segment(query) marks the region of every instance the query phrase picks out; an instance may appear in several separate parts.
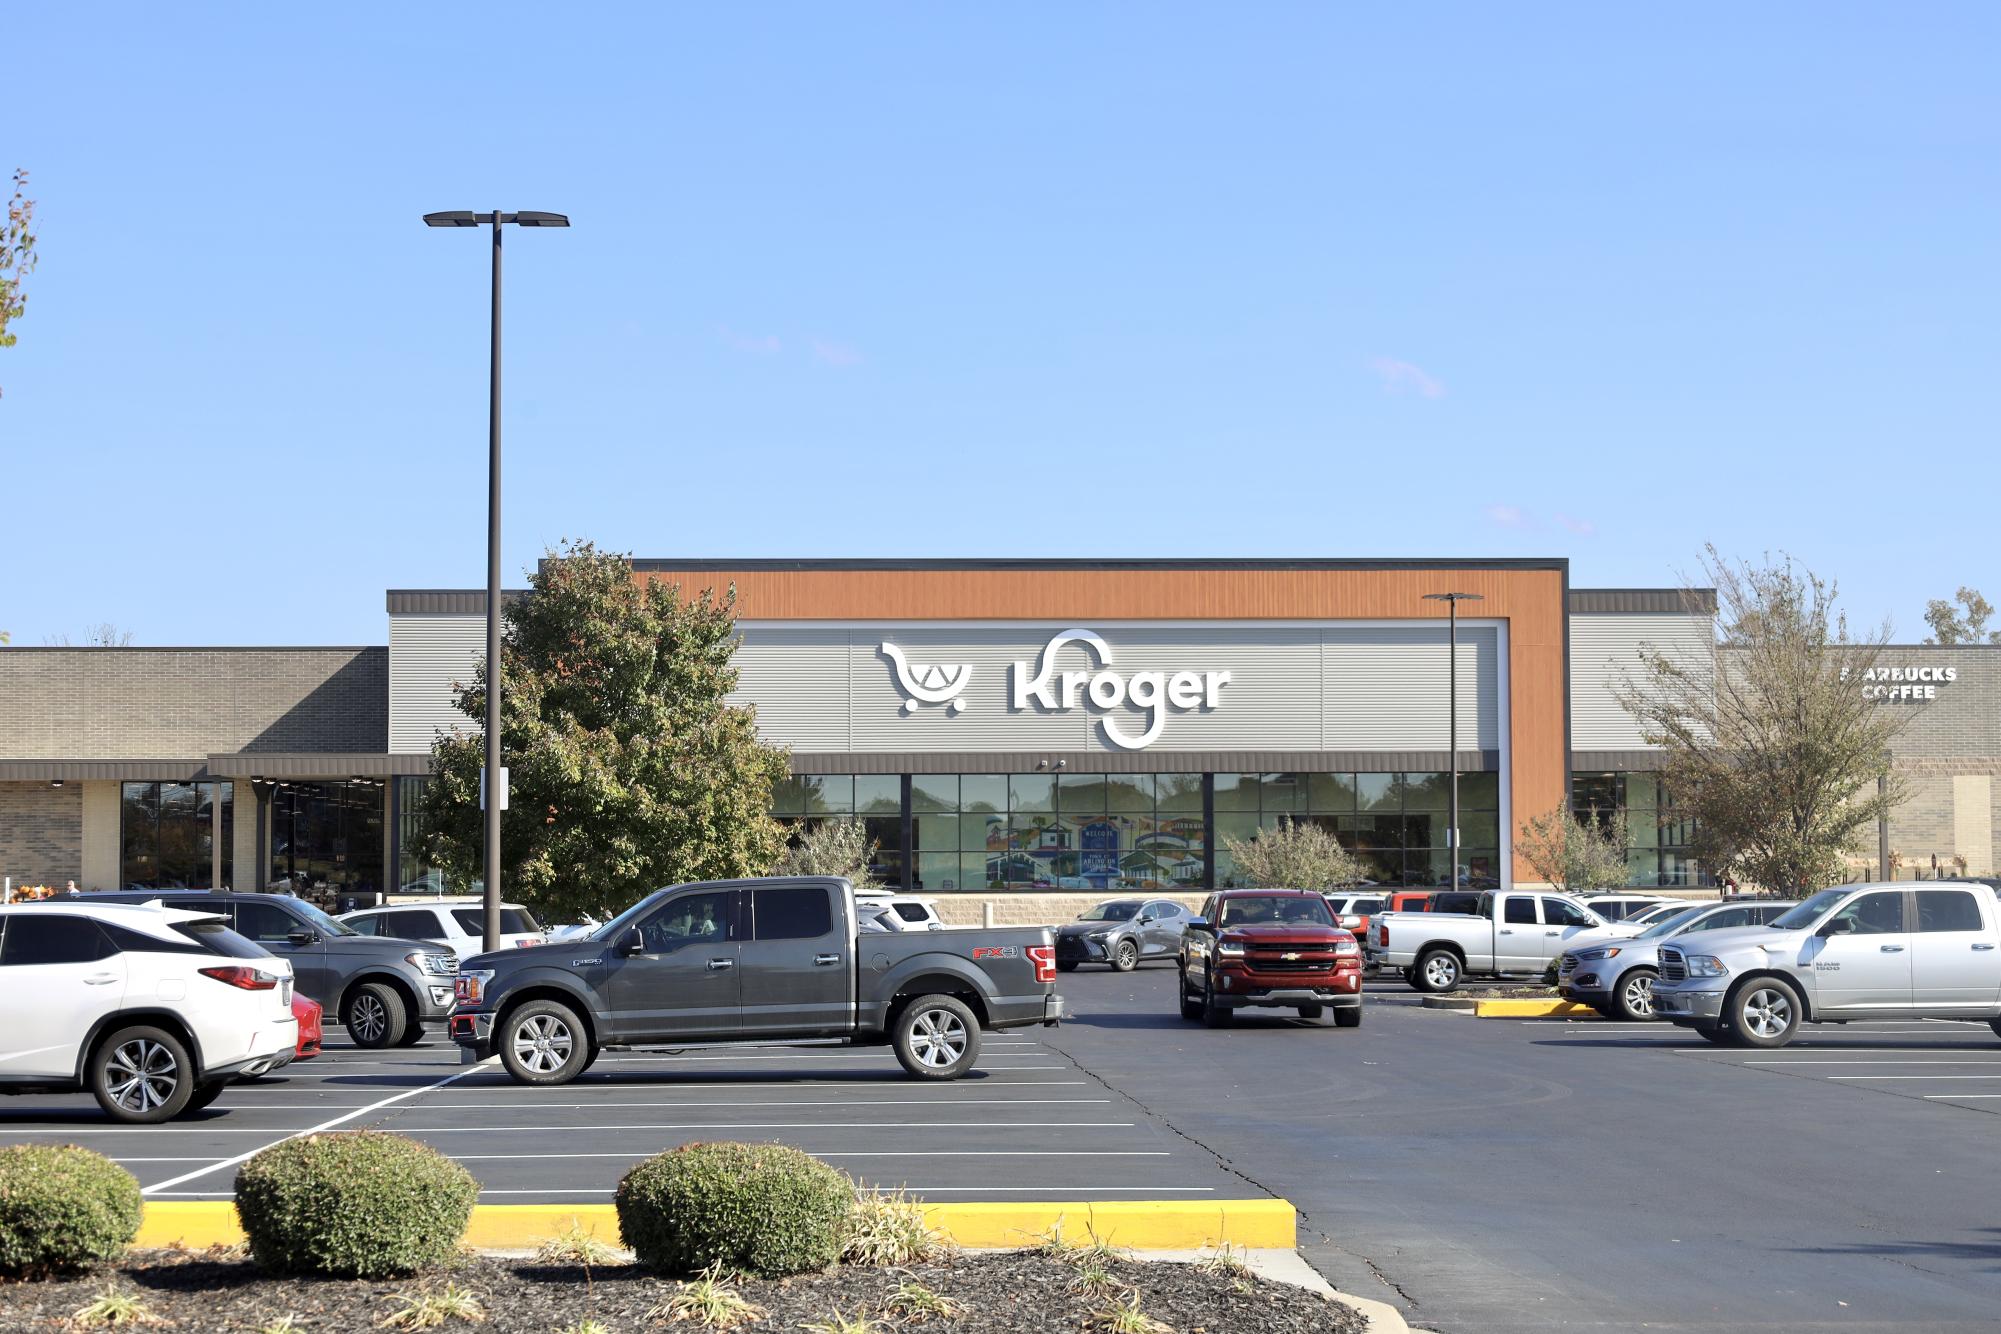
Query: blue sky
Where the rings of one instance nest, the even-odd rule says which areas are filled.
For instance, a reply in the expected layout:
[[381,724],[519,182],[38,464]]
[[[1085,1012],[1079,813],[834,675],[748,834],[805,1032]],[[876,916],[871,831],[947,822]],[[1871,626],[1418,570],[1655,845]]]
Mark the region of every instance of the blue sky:
[[2001,7],[1478,5],[404,7],[351,18],[325,6],[39,6],[14,15],[0,166],[31,168],[43,245],[17,347],[0,352],[0,516],[11,548],[0,622],[23,645],[111,620],[147,643],[382,643],[384,587],[475,586],[484,578],[485,238],[423,228],[421,213],[445,208],[565,210],[575,228],[507,237],[506,552],[510,579],[564,536],[651,556],[1568,555],[1578,585],[1675,584],[1710,540],[1731,554],[1787,549],[1841,582],[1852,613],[1918,639],[1923,601],[1969,582],[2001,596],[1994,526],[2001,279]]

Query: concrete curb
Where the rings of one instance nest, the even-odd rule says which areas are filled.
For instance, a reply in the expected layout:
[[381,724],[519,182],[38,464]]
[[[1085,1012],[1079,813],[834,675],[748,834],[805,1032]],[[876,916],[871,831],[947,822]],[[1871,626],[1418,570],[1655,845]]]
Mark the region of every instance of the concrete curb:
[[[1245,1250],[1293,1250],[1296,1246],[1296,1210],[1287,1200],[1256,1200],[954,1203],[925,1205],[927,1221],[954,1244],[964,1248],[1019,1248],[1056,1229],[1076,1242],[1095,1237],[1104,1243],[1142,1252],[1196,1250],[1226,1245]],[[521,1250],[579,1231],[614,1243],[620,1235],[613,1205],[477,1205],[463,1241],[478,1249]],[[148,1201],[135,1245],[146,1248],[181,1246],[196,1249],[244,1242],[232,1201]]]
[[1482,999],[1427,996],[1421,1000],[1421,1007],[1470,1014],[1480,1018],[1520,1018],[1553,1017],[1580,1019],[1602,1018],[1597,1011],[1588,1006],[1557,999]]

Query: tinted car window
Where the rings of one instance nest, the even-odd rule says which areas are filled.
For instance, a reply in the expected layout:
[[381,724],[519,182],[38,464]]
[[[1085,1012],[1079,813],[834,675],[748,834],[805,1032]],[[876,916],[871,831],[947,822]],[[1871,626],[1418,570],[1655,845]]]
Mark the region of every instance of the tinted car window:
[[269,952],[220,922],[177,922],[173,929],[206,953],[235,958],[270,958]]
[[1922,890],[1917,893],[1918,930],[1922,932],[1962,932],[1981,931],[1982,923],[1978,906],[1970,892],[1958,890]]
[[100,929],[104,931],[116,949],[121,952],[181,953],[206,953],[203,947],[190,938],[170,940],[108,922],[99,922]]
[[1836,914],[1830,923],[1846,923],[1854,934],[1866,935],[1903,933],[1906,929],[1904,918],[1904,895],[1902,891],[1883,891],[1863,895]]
[[1710,930],[1745,926],[1751,924],[1750,910],[1742,908],[1732,908],[1718,911],[1702,919],[1698,929]]
[[[512,935],[537,933],[542,929],[532,915],[524,910],[502,908],[501,913],[501,932]],[[451,916],[465,933],[474,936],[481,936],[484,932],[484,909],[467,907],[451,909]]]
[[807,886],[755,890],[752,895],[753,938],[758,940],[811,939],[828,935],[832,930],[833,920],[828,891],[821,887]]
[[369,914],[346,920],[345,924],[356,933],[365,936],[374,936],[382,934],[382,914]]
[[1363,915],[1369,915],[1382,911],[1384,904],[1383,900],[1379,899],[1364,898],[1351,901],[1347,908],[1348,912]]
[[1519,924],[1536,924],[1534,899],[1525,897],[1514,897],[1506,900],[1504,904],[1505,922]]
[[0,965],[29,966],[89,962],[104,958],[113,952],[109,941],[93,920],[72,916],[16,913],[7,917],[4,941],[0,946]]
[[1564,900],[1545,897],[1542,901],[1545,924],[1564,926],[1584,926],[1590,924],[1590,919],[1578,909]]
[[381,933],[388,937],[420,940],[444,934],[442,927],[434,913],[428,910],[407,910],[382,914]]
[[731,905],[731,891],[715,891],[684,895],[670,900],[640,925],[646,953],[667,953],[694,943],[719,943],[728,939]]
[[897,915],[905,921],[914,922],[927,922],[929,918],[926,908],[922,905],[906,903],[897,903],[892,906]]
[[284,943],[293,932],[303,930],[304,926],[275,904],[254,900],[241,900],[234,905],[236,931],[248,939],[262,943]]

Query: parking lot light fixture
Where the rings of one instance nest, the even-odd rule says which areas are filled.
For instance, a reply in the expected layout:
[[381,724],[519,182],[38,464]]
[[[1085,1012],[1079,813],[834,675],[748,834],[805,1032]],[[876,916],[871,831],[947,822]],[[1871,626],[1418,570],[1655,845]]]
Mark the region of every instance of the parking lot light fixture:
[[502,673],[500,643],[501,578],[500,574],[501,452],[500,412],[502,228],[507,225],[566,228],[570,225],[567,215],[536,211],[509,213],[496,210],[490,212],[454,211],[426,213],[422,220],[432,228],[463,228],[486,226],[491,228],[491,293],[489,414],[488,533],[486,597],[486,651],[487,683],[484,726],[484,757],[483,866],[484,950],[501,949],[500,867],[501,811],[505,801],[500,751]]
[[1444,601],[1448,607],[1448,751],[1450,778],[1448,824],[1448,853],[1450,861],[1450,888],[1456,892],[1460,886],[1460,826],[1458,792],[1456,635],[1457,606],[1462,601],[1484,601],[1483,594],[1455,591],[1422,595],[1425,600]]

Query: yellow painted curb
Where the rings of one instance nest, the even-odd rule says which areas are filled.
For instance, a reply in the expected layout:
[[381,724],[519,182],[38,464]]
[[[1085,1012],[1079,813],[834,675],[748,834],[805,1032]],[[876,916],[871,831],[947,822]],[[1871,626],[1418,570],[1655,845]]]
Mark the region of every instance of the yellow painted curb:
[[[1252,1200],[946,1203],[925,1205],[926,1221],[955,1244],[969,1248],[1019,1248],[1059,1228],[1064,1239],[1082,1244],[1093,1236],[1108,1244],[1136,1250],[1186,1250],[1228,1244],[1239,1248],[1295,1248],[1297,1212],[1285,1199]],[[581,1231],[614,1245],[620,1240],[615,1208],[608,1204],[585,1205],[476,1205],[463,1241],[476,1249],[531,1250],[543,1241]],[[146,1248],[177,1246],[199,1249],[244,1241],[233,1204],[226,1201],[180,1202],[148,1201],[135,1245]]]
[[1476,1017],[1483,1018],[1508,1017],[1547,1017],[1592,1018],[1600,1017],[1597,1011],[1588,1006],[1558,999],[1496,999],[1474,1001],[1473,1010]]

